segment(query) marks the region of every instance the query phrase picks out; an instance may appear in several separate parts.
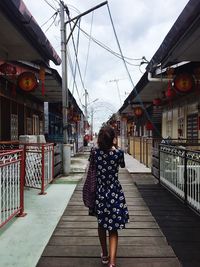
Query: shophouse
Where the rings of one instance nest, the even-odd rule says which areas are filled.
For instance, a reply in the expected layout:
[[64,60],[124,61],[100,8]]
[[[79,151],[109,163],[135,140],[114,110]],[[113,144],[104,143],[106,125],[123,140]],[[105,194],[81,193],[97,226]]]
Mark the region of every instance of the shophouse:
[[195,0],[190,0],[180,15],[163,41],[155,54],[148,64],[145,73],[125,101],[119,112],[121,116],[121,134],[120,136],[122,147],[128,150],[129,153],[148,166],[152,168],[152,173],[167,187],[174,192],[182,199],[199,212],[199,200],[200,172],[199,151],[200,145],[199,141],[200,135],[200,88],[199,84],[200,78],[200,55],[199,51],[200,39],[200,2]]

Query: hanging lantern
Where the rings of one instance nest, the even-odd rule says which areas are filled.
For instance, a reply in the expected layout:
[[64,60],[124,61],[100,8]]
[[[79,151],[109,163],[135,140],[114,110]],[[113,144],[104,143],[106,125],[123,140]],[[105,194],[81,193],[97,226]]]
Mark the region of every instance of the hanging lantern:
[[147,131],[148,130],[153,130],[153,126],[152,122],[148,121],[147,121],[145,125]]
[[171,87],[171,82],[169,79],[168,84],[168,88],[166,92],[165,91],[165,95],[170,101],[176,94],[176,93]]
[[192,90],[194,83],[194,79],[192,75],[190,74],[184,73],[186,74],[180,74],[175,77],[174,82],[174,87],[178,92],[182,93],[186,93]]
[[39,76],[40,81],[41,80],[42,90],[42,94],[44,97],[45,91],[45,83],[44,85],[45,79],[45,68],[44,67],[40,67]]
[[38,87],[38,81],[34,73],[30,72],[25,72],[21,73],[18,77],[18,84],[19,88],[23,90],[28,92],[32,91]]
[[157,98],[153,99],[153,105],[158,106],[160,106],[162,104],[162,100],[160,98]]
[[16,67],[8,63],[4,63],[0,65],[0,72],[6,75],[15,75],[17,72]]
[[134,112],[135,116],[139,117],[142,116],[143,112],[143,109],[142,108],[138,106],[139,107],[135,107],[134,110]]

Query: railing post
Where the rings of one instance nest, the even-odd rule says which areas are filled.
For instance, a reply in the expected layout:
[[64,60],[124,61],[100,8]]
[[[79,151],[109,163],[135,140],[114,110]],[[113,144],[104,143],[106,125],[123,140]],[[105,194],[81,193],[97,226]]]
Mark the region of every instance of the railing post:
[[52,144],[52,151],[51,149],[52,157],[52,180],[54,177],[54,144]]
[[187,177],[188,179],[187,174],[187,162],[186,149],[184,152],[184,202],[187,206],[187,190],[188,192],[187,187]]
[[42,164],[41,169],[42,167],[41,172],[41,190],[40,194],[45,194],[44,190],[45,184],[44,186],[45,174],[45,165],[44,167],[45,162],[44,157],[45,159],[44,155],[45,149],[44,151],[44,146],[42,143],[42,147],[41,154],[42,152],[41,162],[41,166]]
[[161,153],[160,149],[161,145],[159,143],[158,146],[158,164],[159,168],[158,169],[158,181],[160,186],[161,183],[160,180],[161,182],[160,175],[161,161],[160,159]]
[[141,150],[142,152],[142,137],[139,137],[140,143],[140,162],[142,162],[142,155]]
[[146,138],[146,165],[148,168],[148,152],[149,148],[148,143],[148,138]]
[[25,178],[25,154],[26,152],[24,148],[23,148],[21,152],[19,153],[20,157],[20,211],[18,215],[19,217],[23,217],[27,215],[27,213],[24,213],[24,194]]

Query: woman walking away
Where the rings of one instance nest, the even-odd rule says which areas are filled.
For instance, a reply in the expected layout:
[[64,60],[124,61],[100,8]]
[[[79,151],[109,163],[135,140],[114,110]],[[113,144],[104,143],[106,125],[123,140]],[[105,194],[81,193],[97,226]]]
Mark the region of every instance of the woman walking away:
[[[98,225],[98,234],[102,250],[101,255],[101,260],[103,264],[108,264],[109,267],[116,267],[116,258],[118,242],[118,229],[123,229],[128,221],[129,217],[128,211],[124,195],[121,185],[118,179],[118,175],[119,167],[125,167],[124,158],[124,151],[115,148],[116,142],[115,133],[113,128],[109,126],[104,126],[99,131],[97,143],[98,143],[98,147],[94,148],[93,150],[96,166],[97,186],[96,191],[95,212],[97,217]],[[107,241],[106,234],[107,230],[109,235],[109,252],[107,246]]]

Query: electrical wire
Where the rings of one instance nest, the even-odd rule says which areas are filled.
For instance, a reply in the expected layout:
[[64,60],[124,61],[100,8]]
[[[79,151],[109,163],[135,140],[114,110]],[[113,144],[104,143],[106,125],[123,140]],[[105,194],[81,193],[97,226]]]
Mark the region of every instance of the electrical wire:
[[88,44],[88,48],[87,53],[86,61],[84,75],[84,82],[85,80],[87,69],[89,57],[89,53],[91,44],[91,37],[93,24],[94,12],[93,10],[92,15],[91,23],[90,32],[90,36]]
[[55,12],[49,19],[40,26],[41,28],[49,22],[58,12]]
[[108,13],[110,18],[110,19],[113,30],[115,37],[119,50],[121,56],[121,60],[122,59],[126,70],[130,81],[133,87],[134,87],[134,84],[131,76],[127,66],[126,63],[125,59],[123,55],[121,47],[119,41],[114,25],[113,19],[112,18],[110,9],[108,3],[107,4]]
[[44,0],[46,4],[50,6],[53,10],[57,12],[57,9],[50,4],[47,0]]
[[60,1],[58,0],[52,0],[55,2],[60,5]]
[[81,14],[80,10],[78,10],[75,6],[68,4],[68,7],[72,7],[70,8],[75,11],[76,12],[78,13],[76,14]]
[[[80,35],[80,31],[78,31],[77,41],[76,48],[78,52],[79,45]],[[75,66],[75,76],[76,78],[77,65],[76,63]],[[72,93],[74,90],[74,81],[73,84]],[[79,19],[79,23],[80,25],[80,21]],[[75,55],[75,59],[76,61],[76,57]],[[75,77],[74,80],[75,82]]]
[[[124,63],[125,68],[126,70],[131,83],[136,94],[136,98],[139,102],[143,108],[144,111],[146,116],[151,123],[153,124],[152,120],[148,112],[147,112],[145,107],[144,106],[143,102],[140,97],[134,84],[131,76],[129,71],[125,60],[123,55],[122,51],[117,34],[115,28],[111,13],[108,3],[107,2],[107,7],[108,11],[112,26],[116,40],[121,56]],[[157,128],[154,123],[154,127],[156,131],[156,132],[160,134],[159,130]]]
[[83,106],[81,98],[79,93],[77,84],[74,76],[73,65],[71,57],[69,52],[68,50],[68,55],[69,63],[73,78],[74,78],[74,82],[77,94],[79,101],[81,104]]
[[49,30],[54,23],[58,15],[58,11],[55,15],[55,17],[51,24],[49,26],[45,31],[45,33]]
[[[120,59],[122,59],[121,55],[117,53],[104,44],[99,41],[93,37],[91,36],[81,28],[79,29],[84,33],[86,37],[90,39],[102,48],[109,52],[113,55]],[[129,62],[126,61],[127,64],[137,67],[141,65],[139,64],[133,64]],[[125,58],[129,59],[130,58],[124,57]],[[133,58],[132,60],[134,60]],[[139,60],[138,58],[137,60]],[[142,58],[141,59],[142,61]]]
[[[74,38],[73,33],[72,34],[72,41],[75,54],[76,59],[76,63],[77,65],[80,78],[81,83],[83,88],[85,91],[84,87],[85,88],[81,72],[79,63],[78,58],[78,54],[76,50]],[[70,28],[70,29],[72,33],[72,27],[70,22],[69,24]],[[69,19],[70,20],[69,14],[67,14]]]

